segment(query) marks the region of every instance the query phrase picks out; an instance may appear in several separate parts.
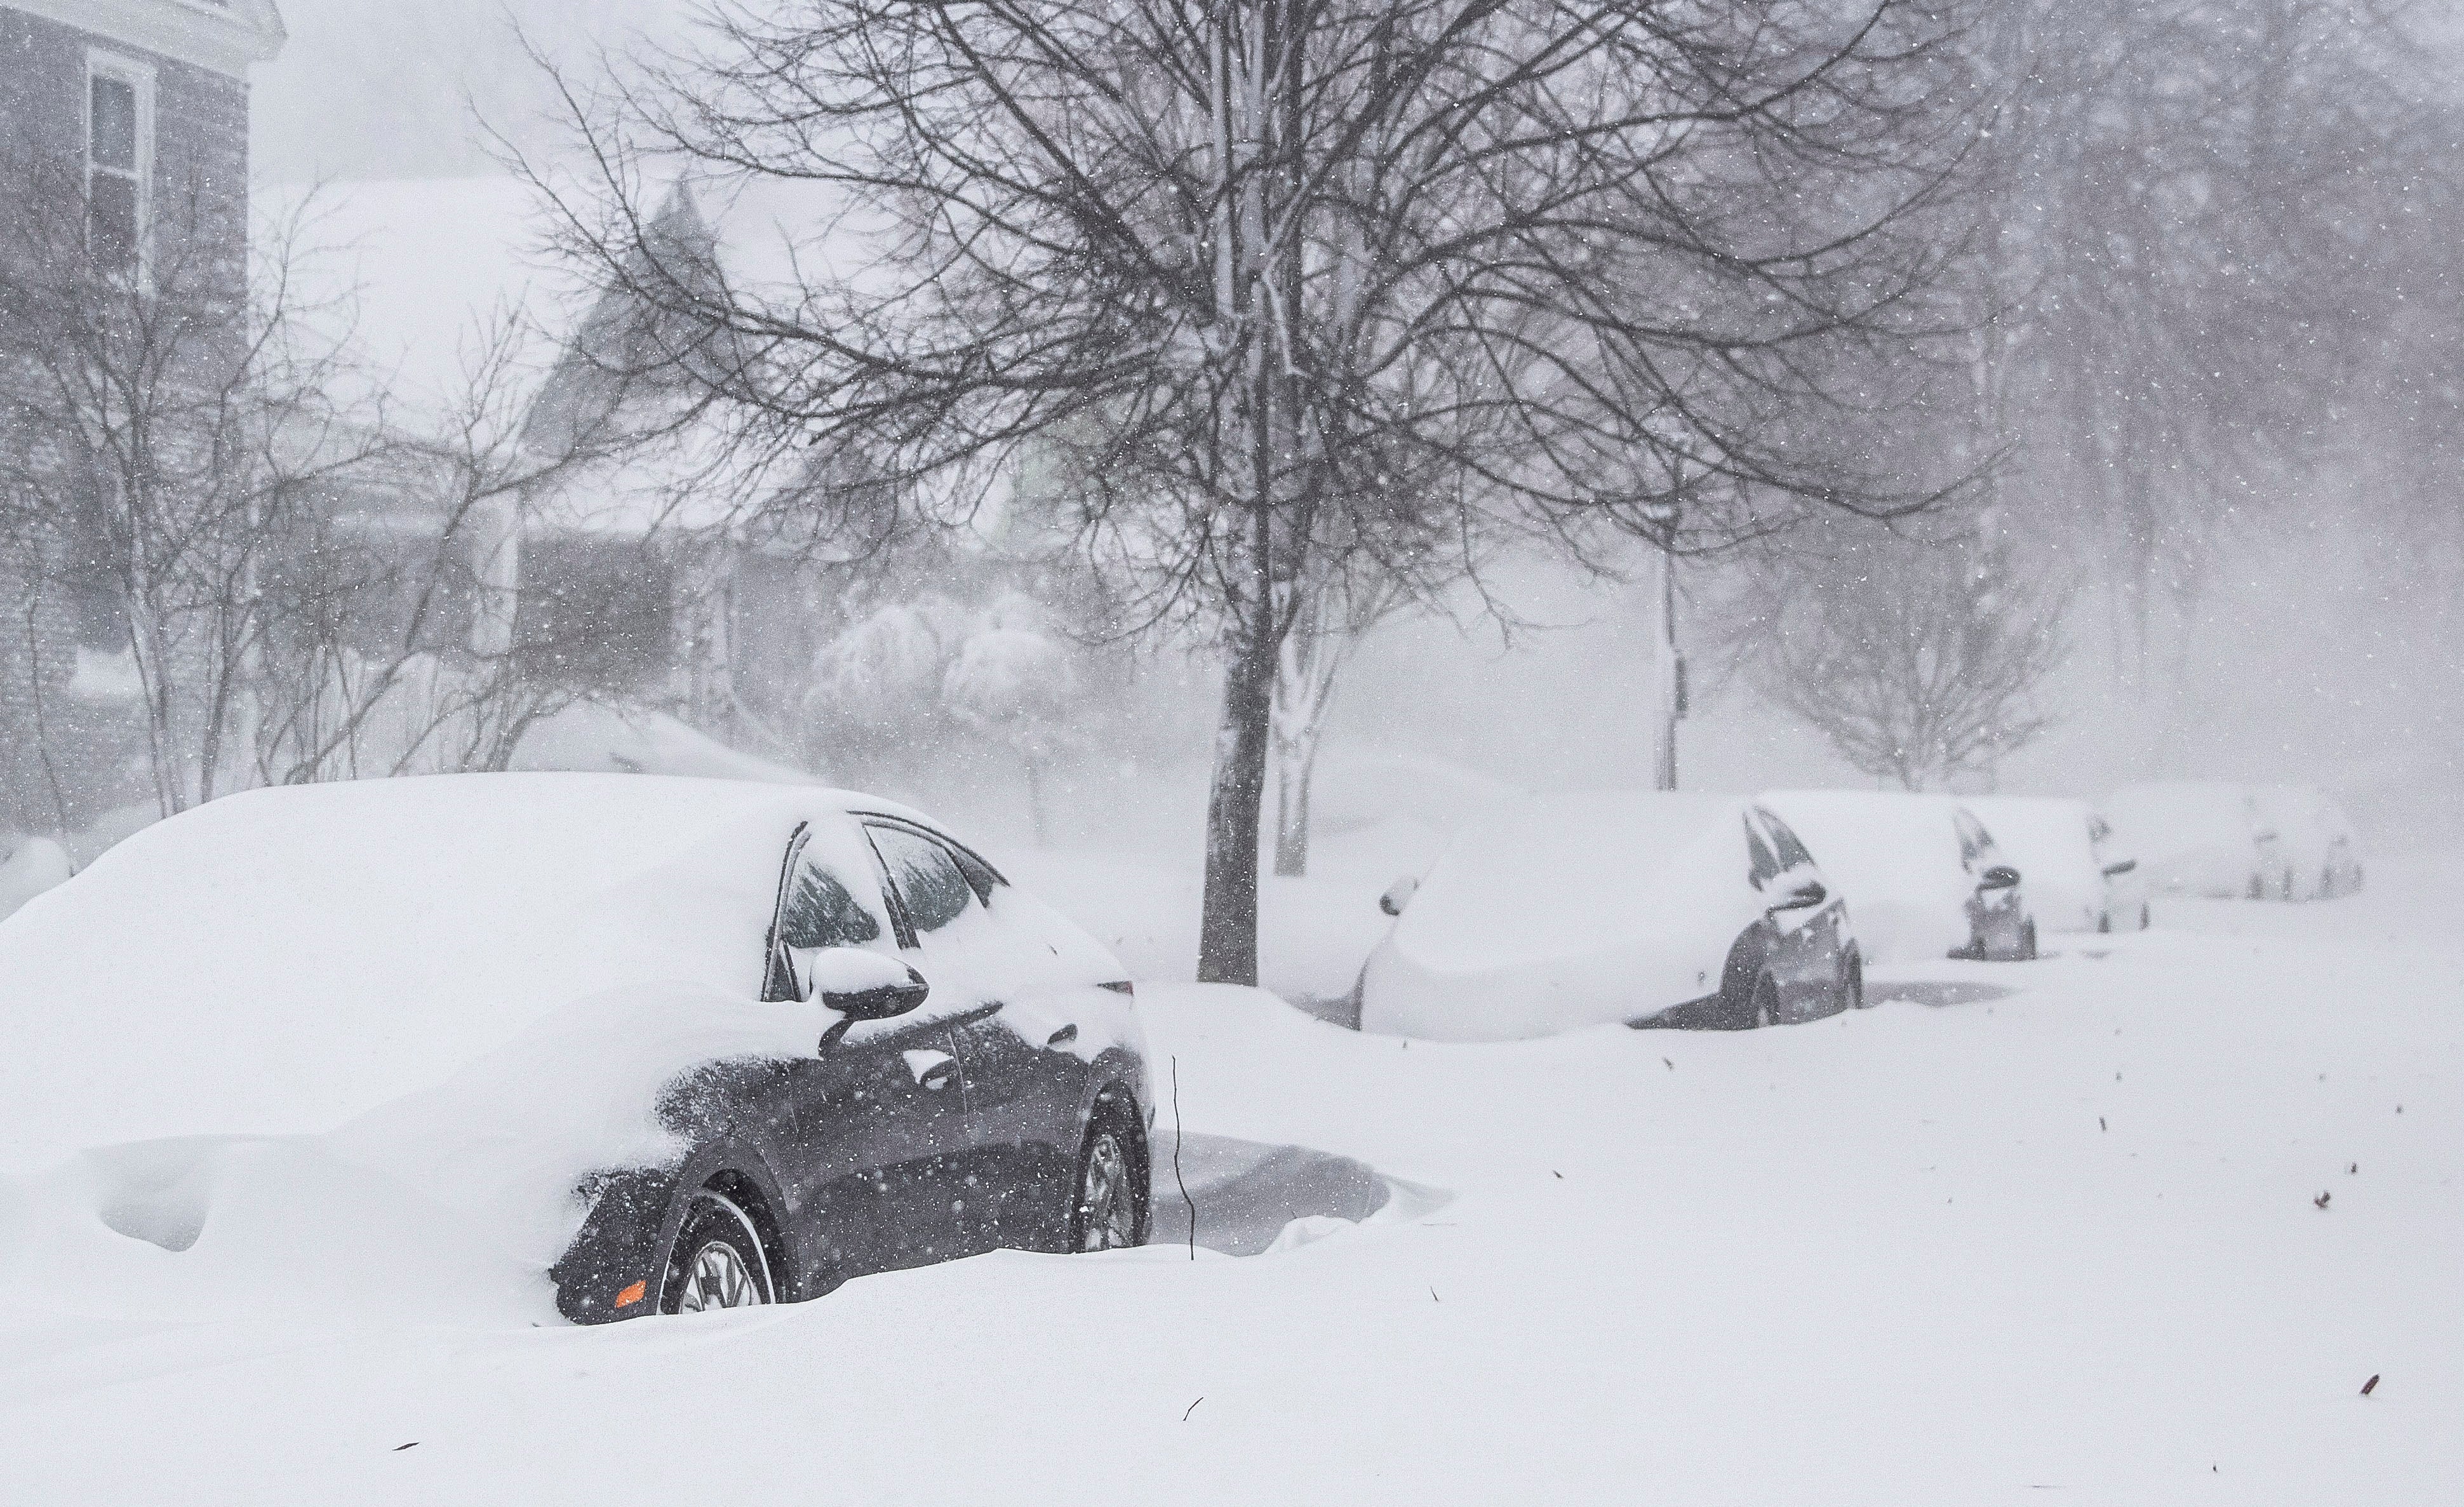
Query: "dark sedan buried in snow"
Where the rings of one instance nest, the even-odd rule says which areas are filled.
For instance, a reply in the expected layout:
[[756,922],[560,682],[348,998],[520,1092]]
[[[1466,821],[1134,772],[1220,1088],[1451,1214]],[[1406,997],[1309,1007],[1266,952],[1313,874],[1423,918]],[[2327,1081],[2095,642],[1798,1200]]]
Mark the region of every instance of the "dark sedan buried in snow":
[[[556,1307],[580,1322],[811,1297],[852,1276],[1003,1247],[1064,1252],[1140,1244],[1147,1234],[1150,1098],[1135,1004],[1118,964],[1098,944],[918,812],[843,791],[617,776],[452,776],[251,793],[216,802],[140,834],[0,927],[1,1022],[13,1048],[0,1063],[0,1162],[24,1167],[111,1146],[88,1164],[138,1166],[147,1186],[213,1188],[234,1147],[278,1138],[422,1197],[554,1284]],[[99,1187],[103,1216],[147,1191]]]

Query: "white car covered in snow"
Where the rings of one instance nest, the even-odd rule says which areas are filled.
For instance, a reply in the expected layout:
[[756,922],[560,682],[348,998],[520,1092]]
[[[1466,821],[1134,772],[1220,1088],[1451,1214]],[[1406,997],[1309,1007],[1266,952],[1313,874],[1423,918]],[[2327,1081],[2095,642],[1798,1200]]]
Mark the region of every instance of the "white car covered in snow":
[[2282,872],[2276,894],[2286,899],[2331,898],[2359,892],[2364,886],[2364,868],[2358,838],[2348,817],[2331,796],[2315,786],[2266,786],[2254,790],[2255,801],[2266,824],[2277,833],[2277,854]]
[[2283,836],[2254,787],[2231,783],[2180,781],[2138,784],[2114,790],[2101,805],[2120,842],[2139,859],[2143,880],[2153,890],[2222,898],[2288,897],[2292,883]]
[[1141,1243],[1147,1230],[1149,1088],[1131,987],[1107,951],[917,811],[815,787],[613,775],[503,773],[258,790],[214,802],[138,833],[0,926],[0,1281],[20,1290],[59,1252],[161,1248],[187,1274],[269,1263],[318,1289],[434,1258],[390,1285],[446,1312],[512,1291],[583,1322],[812,1296],[853,1275],[1006,1246],[1063,1252]]
[[2043,929],[2072,932],[2109,932],[2145,929],[2151,914],[2135,859],[2121,850],[2107,822],[2085,801],[2061,798],[1998,796],[1964,798],[1963,803],[1990,831],[2000,852],[2022,874],[2030,911]]
[[1385,902],[1398,920],[1368,960],[1357,987],[1358,1026],[1365,1031],[1444,1040],[1497,1040],[1538,1036],[1604,1023],[1652,1020],[1740,1028],[1806,1019],[1862,1004],[1862,961],[1847,912],[1796,835],[1767,809],[1741,797],[1615,792],[1536,797],[1504,808],[1460,831],[1422,880],[1397,882]]
[[1798,831],[1855,912],[1867,958],[1874,962],[1906,963],[1953,957],[2008,960],[2035,957],[2035,929],[2017,867],[2005,862],[1989,830],[1955,798],[1902,792],[1808,789],[1764,792],[1759,801]]

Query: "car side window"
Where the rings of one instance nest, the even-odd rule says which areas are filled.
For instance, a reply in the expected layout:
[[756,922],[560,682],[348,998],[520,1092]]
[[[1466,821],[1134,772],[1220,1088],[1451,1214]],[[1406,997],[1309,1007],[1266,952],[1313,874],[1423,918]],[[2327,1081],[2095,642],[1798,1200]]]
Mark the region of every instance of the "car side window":
[[1749,849],[1751,882],[1756,889],[1762,889],[1779,874],[1781,866],[1771,848],[1749,815],[1744,823]]
[[1775,846],[1777,858],[1783,870],[1813,866],[1815,861],[1810,852],[1793,831],[1782,821],[1768,811],[1762,811],[1761,815]]
[[948,849],[907,829],[884,826],[868,826],[868,832],[890,875],[893,887],[915,932],[920,936],[939,929],[960,917],[977,899],[977,893]]
[[[864,945],[882,936],[878,879],[869,872],[856,881],[867,898],[860,900],[843,877],[846,850],[807,824],[800,826],[789,841],[766,947],[761,997],[766,1002],[801,1000],[806,996],[797,956],[828,947]],[[834,853],[841,865],[835,871],[829,856]]]
[[1006,880],[980,858],[963,848],[953,846],[947,850],[979,899],[989,906],[995,890],[1006,884]]
[[1972,867],[1985,855],[1991,846],[1991,839],[1980,822],[1964,809],[1954,811],[1954,821],[1964,862]]
[[781,911],[780,930],[782,945],[799,949],[861,945],[878,939],[881,927],[872,914],[858,903],[846,885],[812,857],[800,857]]

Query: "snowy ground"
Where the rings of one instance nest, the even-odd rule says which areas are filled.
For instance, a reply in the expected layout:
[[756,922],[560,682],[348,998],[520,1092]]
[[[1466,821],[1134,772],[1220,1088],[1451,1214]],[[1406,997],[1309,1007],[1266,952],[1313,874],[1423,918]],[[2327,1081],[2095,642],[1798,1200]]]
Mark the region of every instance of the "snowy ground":
[[2173,904],[2146,937],[2090,939],[2038,964],[1947,964],[1878,976],[1875,1010],[1801,1027],[1735,1035],[1608,1029],[1511,1046],[1446,1047],[1349,1035],[1243,990],[1142,989],[1159,1071],[1191,1131],[1341,1152],[1398,1181],[1397,1196],[1360,1227],[1314,1224],[1247,1260],[1169,1246],[1086,1259],[1001,1255],[860,1282],[803,1307],[581,1330],[456,1327],[451,1293],[414,1292],[355,1324],[0,1318],[0,1499],[33,1503],[864,1501],[1890,1503],[2454,1503],[2464,1491],[2464,867],[2375,862],[2369,895],[2314,906]]

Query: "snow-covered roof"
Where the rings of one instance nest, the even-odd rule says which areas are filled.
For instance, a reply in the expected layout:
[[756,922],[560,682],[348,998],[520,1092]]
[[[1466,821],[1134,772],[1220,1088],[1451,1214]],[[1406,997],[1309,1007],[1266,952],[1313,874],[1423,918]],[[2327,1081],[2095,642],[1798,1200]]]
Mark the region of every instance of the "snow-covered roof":
[[275,0],[11,0],[11,8],[60,22],[137,49],[192,63],[231,77],[244,78],[253,64],[268,61],[279,54],[288,38]]
[[[465,391],[490,333],[515,320],[523,331],[520,365],[531,385],[542,384],[588,321],[602,295],[602,281],[554,254],[555,211],[531,184],[512,175],[274,187],[262,196],[277,222],[296,220],[300,282],[313,302],[341,304],[322,316],[323,328],[350,336],[353,345],[407,405],[430,410],[451,406]],[[864,275],[879,240],[832,208],[833,194],[808,185],[764,180],[693,186],[685,203],[707,229],[717,262],[734,289],[766,299],[792,300],[803,282]],[[671,189],[662,212],[677,203]]]

